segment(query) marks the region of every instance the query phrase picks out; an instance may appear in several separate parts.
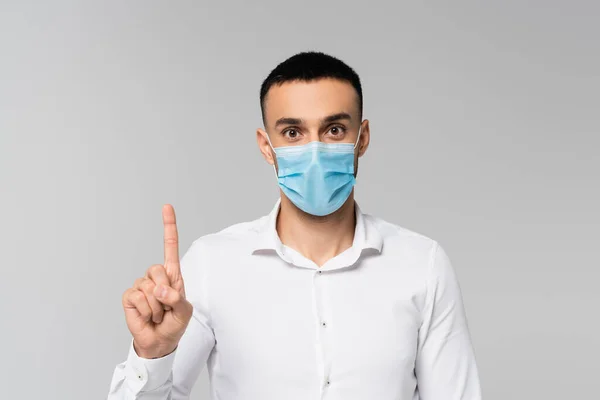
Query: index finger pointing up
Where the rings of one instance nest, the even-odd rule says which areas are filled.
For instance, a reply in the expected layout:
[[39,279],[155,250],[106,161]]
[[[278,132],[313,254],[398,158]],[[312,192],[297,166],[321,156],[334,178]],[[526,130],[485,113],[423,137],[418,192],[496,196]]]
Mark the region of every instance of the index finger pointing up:
[[165,204],[162,211],[164,230],[164,245],[165,267],[166,269],[172,284],[179,279],[180,272],[179,259],[178,234],[174,209],[170,204]]

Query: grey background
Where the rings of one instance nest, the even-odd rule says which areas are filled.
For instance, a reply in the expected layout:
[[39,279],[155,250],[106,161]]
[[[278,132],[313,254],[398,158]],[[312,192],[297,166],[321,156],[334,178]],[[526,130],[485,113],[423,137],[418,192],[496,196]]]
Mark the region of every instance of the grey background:
[[[438,240],[447,249],[461,281],[486,400],[594,398],[600,392],[598,359],[600,355],[598,274],[599,212],[600,5],[591,1],[532,1],[456,2],[433,5],[420,2],[199,2],[121,1],[61,2],[1,1],[0,6],[0,183],[2,276],[1,289],[2,399],[105,399],[114,366],[125,359],[130,338],[120,304],[122,292],[153,263],[162,262],[161,204],[169,202],[176,206],[183,252],[197,237],[268,213],[278,194],[271,167],[262,160],[255,143],[255,129],[261,126],[258,98],[259,83],[278,62],[301,50],[319,49],[344,59],[359,72],[364,85],[365,117],[371,120],[372,146],[361,161],[356,197],[364,210]],[[195,388],[193,399],[207,399],[206,371]]]

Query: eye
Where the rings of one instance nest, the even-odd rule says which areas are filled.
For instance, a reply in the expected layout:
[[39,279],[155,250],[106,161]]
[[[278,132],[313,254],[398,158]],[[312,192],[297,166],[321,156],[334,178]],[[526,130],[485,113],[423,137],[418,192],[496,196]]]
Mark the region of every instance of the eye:
[[342,137],[346,132],[346,130],[343,126],[337,125],[336,126],[332,126],[327,133],[330,135],[335,137],[338,138]]
[[294,140],[298,139],[301,134],[300,133],[297,129],[293,128],[291,128],[284,130],[282,133],[284,136],[285,137],[290,140]]

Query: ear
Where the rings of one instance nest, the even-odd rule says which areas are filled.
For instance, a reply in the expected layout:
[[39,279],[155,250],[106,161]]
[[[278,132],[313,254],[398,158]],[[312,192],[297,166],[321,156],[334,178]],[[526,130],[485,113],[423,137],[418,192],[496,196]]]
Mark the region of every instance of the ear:
[[268,134],[262,129],[258,128],[256,132],[257,143],[260,151],[264,158],[270,165],[274,165],[275,161],[275,157],[272,149],[267,138],[268,138]]
[[361,132],[358,144],[357,143],[358,153],[358,157],[362,157],[365,153],[369,145],[370,141],[370,131],[369,122],[368,120],[364,120],[361,124]]

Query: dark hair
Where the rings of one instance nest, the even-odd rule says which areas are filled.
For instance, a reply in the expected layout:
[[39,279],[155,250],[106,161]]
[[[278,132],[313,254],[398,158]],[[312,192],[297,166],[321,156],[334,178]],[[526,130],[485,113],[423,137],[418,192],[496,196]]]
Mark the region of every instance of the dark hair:
[[348,82],[353,86],[358,95],[359,111],[362,117],[363,100],[361,83],[358,74],[350,67],[342,61],[332,56],[319,52],[310,51],[312,52],[301,52],[289,58],[278,65],[271,72],[263,82],[260,91],[260,102],[263,121],[264,123],[265,111],[264,102],[269,89],[274,85],[280,85],[286,82],[297,81],[302,81],[307,82],[325,78],[332,78]]

